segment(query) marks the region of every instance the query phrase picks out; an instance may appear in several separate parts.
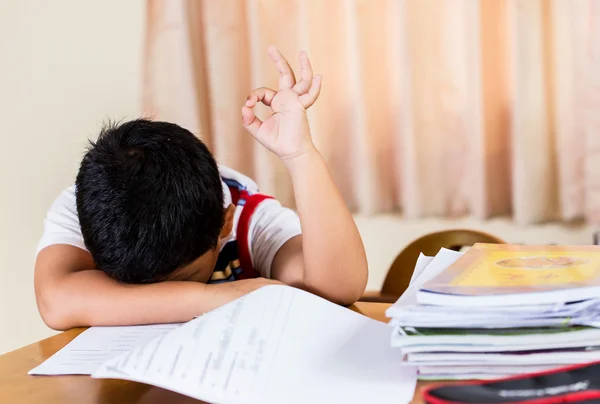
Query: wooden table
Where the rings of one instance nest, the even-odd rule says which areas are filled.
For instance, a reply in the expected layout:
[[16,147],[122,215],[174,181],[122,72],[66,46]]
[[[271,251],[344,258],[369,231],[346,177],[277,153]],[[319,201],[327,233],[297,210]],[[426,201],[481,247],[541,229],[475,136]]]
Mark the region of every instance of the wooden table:
[[[166,390],[155,387],[127,381],[93,379],[87,376],[28,376],[27,372],[41,363],[63,347],[84,330],[81,328],[68,331],[17,350],[0,356],[0,404],[40,403],[44,404],[67,403],[87,404],[130,403],[141,403],[145,404],[164,403],[180,404],[187,403],[199,403],[195,400]],[[389,304],[359,302],[351,308],[377,320],[386,321],[384,313]],[[427,383],[419,383],[413,403],[422,403],[420,391],[425,387]]]

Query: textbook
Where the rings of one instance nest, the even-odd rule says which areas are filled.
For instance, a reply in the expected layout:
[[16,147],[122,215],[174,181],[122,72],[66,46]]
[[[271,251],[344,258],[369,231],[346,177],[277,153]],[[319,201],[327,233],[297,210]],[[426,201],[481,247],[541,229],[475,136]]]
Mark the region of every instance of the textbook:
[[[392,326],[391,344],[403,353],[402,363],[408,366],[417,366],[419,380],[436,380],[490,379],[546,370],[565,365],[574,365],[600,359],[600,295],[587,295],[574,292],[595,287],[598,247],[493,246],[479,244],[464,253],[441,249],[435,257],[419,256],[415,268],[415,275],[407,290],[386,312]],[[550,302],[530,296],[547,292],[555,297]],[[442,296],[448,299],[428,300],[422,298],[428,294]],[[481,296],[485,299],[491,297],[498,298],[481,305]]]
[[488,306],[517,306],[537,304],[552,304],[558,301],[567,302],[586,300],[600,296],[600,246],[536,246],[497,244],[476,244],[446,270],[424,284],[417,294],[418,303],[451,306],[467,307]]
[[442,366],[452,362],[461,365],[510,365],[514,366],[529,365],[567,365],[580,363],[590,361],[600,361],[600,346],[590,346],[590,347],[541,350],[518,351],[494,353],[474,353],[470,352],[466,353],[458,353],[454,352],[446,353],[411,353],[407,355],[407,360],[416,365],[430,365]]
[[428,344],[437,343],[442,344],[463,343],[465,335],[469,335],[471,345],[492,345],[533,344],[543,339],[544,343],[556,343],[571,341],[589,341],[595,338],[600,339],[600,331],[592,327],[577,327],[570,326],[564,327],[530,328],[476,329],[462,328],[458,329],[448,328],[424,328],[400,327],[396,329],[399,335],[408,338],[400,338],[397,346],[404,344]]
[[391,327],[304,291],[283,285],[268,285],[226,305],[181,325],[157,325],[126,327],[93,327],[85,331],[53,356],[28,374],[37,375],[91,374],[93,378],[121,379],[149,384],[208,402],[237,404],[278,403],[408,403],[413,398],[416,381],[416,370],[402,363],[402,354],[388,343]]

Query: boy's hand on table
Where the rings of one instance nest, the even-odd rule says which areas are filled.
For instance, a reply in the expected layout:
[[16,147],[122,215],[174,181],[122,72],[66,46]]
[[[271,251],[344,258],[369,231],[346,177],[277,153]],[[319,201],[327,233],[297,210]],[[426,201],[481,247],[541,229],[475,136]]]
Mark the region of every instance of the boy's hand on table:
[[[269,54],[279,73],[279,90],[275,90],[263,87],[253,90],[242,109],[242,119],[244,127],[254,136],[256,140],[283,160],[290,160],[302,155],[314,149],[306,114],[306,110],[313,105],[320,93],[322,77],[318,75],[314,76],[310,62],[305,52],[299,53],[300,75],[300,81],[296,82],[294,73],[287,61],[275,47],[269,47]],[[253,109],[259,102],[269,107],[273,114],[263,122],[255,114]]]
[[214,284],[209,284],[205,285],[207,293],[202,294],[201,299],[205,304],[201,307],[206,307],[206,301],[210,302],[210,309],[216,308],[252,292],[264,286],[273,285],[275,284],[282,285],[282,282],[275,280],[263,278],[253,278],[251,279],[245,279],[232,282],[226,282]]
[[272,279],[260,278],[254,278],[250,279],[244,279],[233,282],[216,283],[204,285],[206,287],[205,292],[198,295],[199,298],[198,307],[203,307],[202,312],[206,312],[215,309],[265,286],[272,285],[283,285],[283,283]]
[[234,298],[237,298],[252,292],[264,286],[273,285],[283,285],[283,283],[279,281],[271,279],[263,278],[259,277],[259,278],[246,279],[240,280],[233,282],[226,282],[219,284],[207,285],[210,286],[218,286],[228,289],[238,295]]

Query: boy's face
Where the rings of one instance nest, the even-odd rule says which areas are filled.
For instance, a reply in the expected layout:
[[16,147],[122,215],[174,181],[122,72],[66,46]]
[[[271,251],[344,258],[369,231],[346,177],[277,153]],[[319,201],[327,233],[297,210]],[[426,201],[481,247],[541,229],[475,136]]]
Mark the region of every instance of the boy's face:
[[165,280],[168,281],[192,281],[196,282],[207,283],[210,279],[215,267],[223,242],[227,240],[233,229],[233,218],[235,210],[235,205],[230,205],[225,211],[225,219],[223,228],[221,231],[217,245],[215,248],[208,251],[189,264],[183,267],[178,269],[169,275]]
[[217,261],[220,249],[221,242],[220,239],[217,248],[210,250],[186,266],[178,269],[169,275],[165,280],[172,281],[192,281],[196,282],[207,283],[212,274]]

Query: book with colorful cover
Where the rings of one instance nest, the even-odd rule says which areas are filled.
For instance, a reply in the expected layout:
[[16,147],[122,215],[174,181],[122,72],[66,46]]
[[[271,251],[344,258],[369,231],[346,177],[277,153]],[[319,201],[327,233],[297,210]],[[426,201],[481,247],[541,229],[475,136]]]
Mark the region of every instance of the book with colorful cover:
[[461,306],[474,304],[497,305],[540,304],[590,299],[600,297],[600,246],[537,246],[498,244],[476,244],[446,270],[422,286],[417,295],[419,303],[428,304],[457,305]]

